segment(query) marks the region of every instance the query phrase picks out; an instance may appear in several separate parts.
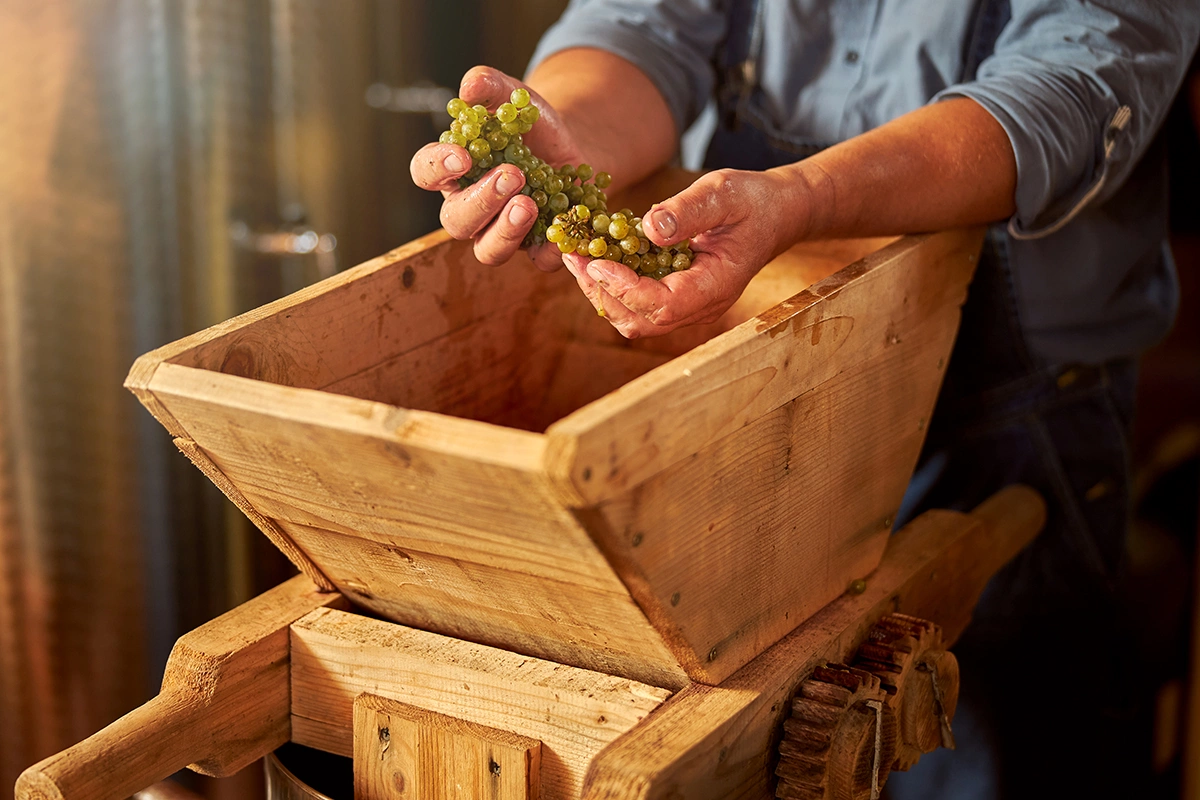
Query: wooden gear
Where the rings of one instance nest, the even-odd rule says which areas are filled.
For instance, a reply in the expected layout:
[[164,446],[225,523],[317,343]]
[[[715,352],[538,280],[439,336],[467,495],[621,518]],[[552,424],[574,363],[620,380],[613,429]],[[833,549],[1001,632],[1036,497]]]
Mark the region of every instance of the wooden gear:
[[[986,580],[1035,535],[1045,511],[1030,489],[1008,488],[970,514],[930,511],[893,536],[891,526],[925,436],[981,240],[979,230],[798,246],[767,266],[723,319],[654,340],[627,342],[596,316],[571,281],[533,269],[521,253],[503,268],[479,265],[469,245],[439,233],[138,359],[127,383],[188,456],[296,565],[302,574],[178,640],[159,697],[92,737],[28,769],[17,784],[18,798],[120,798],[187,766],[212,775],[230,774],[288,741],[354,757],[359,798],[381,800],[420,785],[419,798],[449,796],[431,775],[456,776],[457,796],[568,798],[769,797],[780,730],[803,681],[841,662],[861,683],[845,697],[847,714],[873,702],[869,723],[825,728],[833,750],[853,755],[823,784],[860,797],[865,773],[875,784],[929,746],[953,710],[952,656],[938,654],[959,634]],[[668,172],[625,201],[641,208],[683,186],[691,176]],[[935,621],[944,633],[900,626],[898,635],[870,633],[881,619],[897,612]],[[810,684],[800,704],[839,694]],[[896,730],[893,747],[873,732]],[[844,592],[865,577],[865,592]]]

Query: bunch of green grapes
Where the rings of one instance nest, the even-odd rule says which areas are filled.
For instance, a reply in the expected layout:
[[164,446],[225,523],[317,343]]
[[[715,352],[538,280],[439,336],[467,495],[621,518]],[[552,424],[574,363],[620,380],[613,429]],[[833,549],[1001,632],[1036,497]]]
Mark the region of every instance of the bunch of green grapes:
[[493,116],[483,105],[471,106],[457,96],[447,103],[447,112],[453,119],[449,129],[441,134],[438,142],[455,144],[467,149],[473,162],[470,169],[459,181],[460,188],[472,184],[494,167],[505,162],[517,166],[526,178],[521,193],[531,197],[539,210],[538,217],[522,244],[525,248],[550,241],[563,251],[621,262],[640,274],[657,279],[689,267],[694,256],[686,241],[666,248],[651,243],[644,233],[641,222],[628,208],[608,216],[606,188],[612,183],[610,174],[596,171],[588,164],[552,166],[532,153],[521,137],[530,131],[539,118],[539,108],[530,104],[529,91],[520,87],[512,92],[509,102],[500,105]]

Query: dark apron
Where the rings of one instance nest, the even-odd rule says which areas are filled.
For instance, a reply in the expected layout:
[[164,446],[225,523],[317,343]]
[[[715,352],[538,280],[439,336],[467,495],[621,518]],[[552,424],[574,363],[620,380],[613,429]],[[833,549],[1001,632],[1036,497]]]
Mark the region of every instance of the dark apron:
[[[1025,483],[1040,491],[1048,503],[1048,523],[1035,542],[993,579],[975,612],[975,620],[956,648],[964,665],[960,752],[931,754],[911,773],[895,773],[888,787],[892,798],[1112,797],[1146,779],[1123,748],[1138,749],[1129,711],[1140,699],[1121,690],[1130,684],[1122,637],[1125,628],[1115,600],[1129,515],[1129,436],[1137,365],[1133,359],[1098,365],[1046,364],[1034,357],[1026,346],[1015,299],[1005,222],[990,226],[922,456],[897,520],[897,526],[930,507],[969,510],[1006,484]],[[795,162],[832,145],[777,129],[764,111],[757,81],[759,0],[733,0],[727,38],[718,55],[717,126],[706,155],[705,167],[761,170]],[[964,58],[963,80],[972,79],[1010,17],[1009,0],[981,0]],[[1062,702],[1063,692],[1097,703],[1067,724],[1069,733],[1037,719]],[[1063,670],[1069,687],[1030,666],[1031,652],[1044,669]],[[1086,769],[1086,764],[1105,763],[1105,769]]]

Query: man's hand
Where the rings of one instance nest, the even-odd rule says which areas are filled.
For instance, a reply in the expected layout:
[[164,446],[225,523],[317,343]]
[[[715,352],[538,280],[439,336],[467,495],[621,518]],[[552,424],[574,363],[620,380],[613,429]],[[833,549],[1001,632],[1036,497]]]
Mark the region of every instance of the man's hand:
[[[440,215],[441,224],[454,237],[460,239],[474,238],[474,252],[479,262],[496,265],[504,263],[516,252],[537,218],[538,208],[531,197],[519,194],[526,181],[520,169],[513,164],[502,164],[491,170],[475,183],[461,190],[456,181],[471,168],[471,158],[466,149],[452,144],[432,143],[419,150],[412,159],[410,169],[414,182],[423,189],[442,192],[444,199]],[[512,77],[490,67],[475,67],[463,76],[459,96],[470,105],[482,104],[493,114],[500,104],[508,101],[513,90],[523,86],[530,90],[531,102],[539,108],[540,116],[533,129],[522,138],[534,153],[551,164],[576,163],[582,160],[578,147],[555,111],[538,93]],[[556,246],[530,248],[529,255],[540,269],[551,271],[561,268],[562,262]]]
[[643,227],[650,240],[659,245],[671,245],[690,238],[695,257],[689,270],[673,273],[658,281],[640,276],[623,265],[603,260],[591,260],[570,252],[562,258],[593,305],[628,339],[664,334],[680,326],[714,321],[734,303],[761,267],[795,240],[784,239],[797,218],[807,214],[806,195],[785,184],[777,173],[722,170],[704,175],[682,192],[653,207],[643,218]]

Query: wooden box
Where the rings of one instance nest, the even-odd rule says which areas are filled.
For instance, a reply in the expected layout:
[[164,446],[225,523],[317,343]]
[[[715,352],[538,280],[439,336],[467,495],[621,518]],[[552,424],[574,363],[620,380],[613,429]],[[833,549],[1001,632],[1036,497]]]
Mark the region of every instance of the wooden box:
[[[979,232],[949,232],[901,239],[806,246],[771,263],[721,322],[651,340],[627,342],[598,318],[567,273],[543,274],[520,255],[501,267],[479,265],[467,244],[437,232],[277,302],[147,354],[134,365],[127,383],[201,469],[318,585],[335,588],[363,607],[404,625],[675,690],[694,682],[717,685],[878,565],[933,407],[979,245]],[[642,190],[647,200],[665,197],[681,178],[671,175]]]

